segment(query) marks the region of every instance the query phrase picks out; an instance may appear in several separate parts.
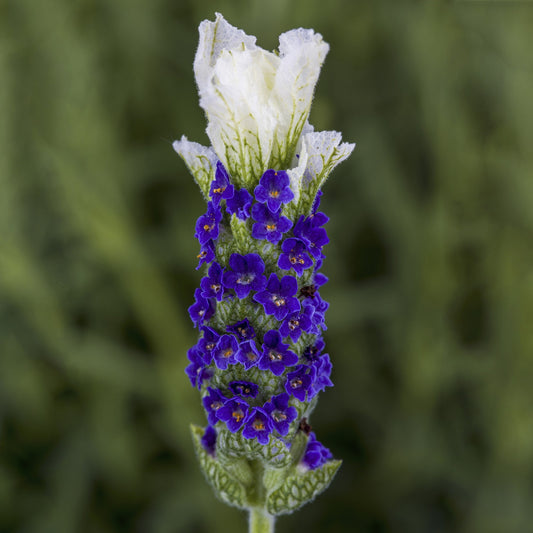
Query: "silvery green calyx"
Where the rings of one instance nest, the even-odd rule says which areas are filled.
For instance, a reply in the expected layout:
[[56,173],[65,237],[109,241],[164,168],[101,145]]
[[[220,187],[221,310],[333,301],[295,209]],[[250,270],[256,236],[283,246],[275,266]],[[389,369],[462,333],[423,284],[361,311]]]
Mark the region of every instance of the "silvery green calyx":
[[328,305],[320,296],[320,288],[328,279],[320,271],[324,245],[330,242],[324,227],[329,218],[319,210],[321,188],[334,167],[349,156],[355,145],[342,142],[339,132],[315,132],[307,121],[317,78],[329,47],[318,33],[300,28],[280,35],[279,52],[268,52],[256,46],[254,38],[228,24],[218,13],[215,22],[205,21],[200,24],[200,42],[193,65],[202,105],[208,120],[207,131],[212,147],[204,147],[183,137],[173,145],[189,168],[207,201],[207,211],[198,218],[195,235],[200,245],[198,268],[205,270],[188,313],[199,332],[199,341],[187,352],[190,362],[186,372],[193,386],[199,389],[207,417],[207,428],[193,427],[194,442],[201,467],[219,497],[228,503],[251,511],[251,531],[271,531],[273,516],[293,512],[327,487],[341,463],[316,438],[308,423],[320,392],[331,386],[331,362],[322,337]]

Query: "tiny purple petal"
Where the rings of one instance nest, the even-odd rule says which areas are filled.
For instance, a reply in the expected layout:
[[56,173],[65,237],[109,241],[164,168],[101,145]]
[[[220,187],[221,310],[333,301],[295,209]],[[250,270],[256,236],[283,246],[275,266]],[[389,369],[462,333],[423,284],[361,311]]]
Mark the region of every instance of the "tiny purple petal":
[[216,443],[217,433],[214,427],[213,428],[210,424],[206,429],[201,439],[201,443],[203,447],[210,455],[214,456],[216,447]]
[[253,199],[251,195],[246,188],[242,188],[234,193],[233,197],[226,200],[227,210],[230,214],[235,214],[239,219],[244,220],[248,219],[250,216],[251,207]]
[[259,392],[259,388],[257,384],[251,382],[241,381],[233,381],[228,384],[228,388],[236,395],[242,397],[248,397],[255,398]]
[[262,290],[266,284],[266,279],[263,273],[265,269],[265,264],[259,255],[254,253],[243,256],[235,253],[230,256],[229,265],[231,270],[224,272],[222,279],[224,286],[229,289],[234,289],[239,299],[247,297],[251,291],[255,291]]
[[218,410],[222,408],[227,400],[227,398],[222,394],[220,390],[209,387],[207,390],[208,394],[202,399],[202,403],[207,414],[209,424],[214,425],[218,422],[218,418],[217,414]]
[[238,350],[235,357],[236,362],[243,364],[246,370],[252,367],[257,365],[260,357],[260,353],[256,345],[254,340],[249,340],[240,343]]
[[228,365],[236,363],[235,356],[238,349],[238,345],[237,341],[233,335],[222,335],[216,345],[213,351],[213,357],[217,368],[223,370],[227,369]]
[[264,411],[269,415],[275,430],[282,436],[286,436],[288,434],[291,422],[295,420],[298,414],[296,408],[288,405],[289,397],[288,393],[283,393],[274,397],[264,405]]
[[226,327],[227,332],[235,334],[240,341],[249,340],[255,338],[255,332],[248,319],[247,318],[234,324]]
[[316,374],[316,368],[305,365],[298,365],[295,370],[287,375],[285,386],[285,390],[296,398],[301,401],[305,401],[306,395],[308,391],[312,391],[312,387]]
[[321,466],[334,457],[329,450],[325,447],[317,440],[314,432],[310,432],[307,447],[302,460],[303,464],[312,470]]
[[222,199],[228,199],[233,197],[234,193],[234,187],[231,185],[228,174],[222,163],[218,160],[215,175],[215,180],[211,183],[210,192],[210,196],[214,204],[218,206]]
[[195,236],[203,247],[209,240],[216,240],[219,234],[219,225],[222,215],[218,206],[212,203],[214,202],[209,202],[206,214],[200,216],[196,224],[196,231]]
[[259,185],[255,188],[254,193],[256,198],[259,202],[266,203],[270,211],[274,213],[278,212],[283,204],[290,202],[295,197],[290,187],[290,180],[286,171],[277,171],[270,169],[263,174],[260,180]]
[[273,427],[270,417],[263,409],[256,407],[249,414],[245,421],[245,426],[243,430],[243,437],[249,439],[256,438],[260,444],[265,445],[268,443]]
[[218,419],[226,423],[229,430],[234,433],[240,429],[244,423],[249,411],[248,404],[237,398],[232,398],[234,399],[227,400],[223,407],[218,410],[217,413]]

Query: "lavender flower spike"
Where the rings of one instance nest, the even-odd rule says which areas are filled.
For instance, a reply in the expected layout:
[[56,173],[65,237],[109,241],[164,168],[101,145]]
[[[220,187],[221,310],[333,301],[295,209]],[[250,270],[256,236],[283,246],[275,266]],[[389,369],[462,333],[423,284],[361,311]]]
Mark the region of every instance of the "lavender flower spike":
[[202,105],[208,119],[207,131],[212,147],[204,147],[183,137],[172,144],[195,178],[207,203],[207,212],[199,217],[194,232],[200,244],[199,265],[205,272],[188,313],[200,333],[199,341],[187,352],[190,363],[185,371],[193,386],[199,389],[207,420],[204,428],[192,426],[195,447],[202,470],[219,497],[228,504],[250,511],[250,533],[273,532],[275,516],[293,512],[326,489],[341,464],[306,426],[319,394],[331,385],[331,358],[323,352],[327,305],[319,291],[328,278],[319,272],[329,240],[325,226],[329,217],[318,211],[323,185],[334,167],[349,156],[355,145],[342,142],[338,132],[315,132],[307,121],[316,82],[329,47],[314,30],[297,29],[281,34],[277,54],[258,48],[255,38],[230,25],[219,13],[214,22],[204,20],[200,26],[200,42],[193,65]]

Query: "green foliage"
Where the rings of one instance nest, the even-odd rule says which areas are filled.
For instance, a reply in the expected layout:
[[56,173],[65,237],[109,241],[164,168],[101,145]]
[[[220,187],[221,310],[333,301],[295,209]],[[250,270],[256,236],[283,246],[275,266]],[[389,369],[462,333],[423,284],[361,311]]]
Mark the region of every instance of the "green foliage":
[[269,494],[267,502],[267,509],[270,514],[275,515],[279,515],[291,513],[298,509],[303,505],[310,502],[320,493],[328,487],[340,466],[343,461],[337,460],[328,462],[315,470],[309,470],[303,473],[298,472],[288,477],[278,489]]
[[[232,474],[221,465],[220,461],[216,460],[204,450],[200,441],[203,433],[203,429],[196,426],[191,426],[191,430],[195,449],[201,468],[207,480],[215,490],[215,494],[221,498],[225,503],[245,510],[249,507],[246,496],[246,485],[250,485],[252,481],[246,461],[242,461],[242,465],[237,466],[235,460],[231,463],[234,468],[237,467],[239,471]],[[245,484],[240,480],[244,478],[249,482]]]
[[533,12],[528,2],[369,2],[301,0],[261,2],[194,0],[4,0],[0,5],[0,528],[8,533],[208,532],[245,531],[245,515],[216,501],[197,468],[188,424],[206,424],[196,393],[185,376],[186,352],[196,335],[186,315],[201,274],[195,270],[198,247],[193,238],[195,219],[206,209],[200,191],[170,143],[182,136],[207,145],[192,72],[198,22],[220,11],[233,24],[259,37],[258,44],[273,50],[279,33],[298,26],[315,28],[330,45],[310,118],[317,129],[338,129],[357,149],[326,183],[322,207],[331,217],[324,272],[332,278],[323,293],[330,304],[326,343],[333,362],[335,388],[322,395],[311,422],[319,437],[344,463],[330,489],[303,510],[278,520],[277,531],[432,533],[525,533],[533,522],[532,500],[533,310],[533,153],[533,68],[530,43]]

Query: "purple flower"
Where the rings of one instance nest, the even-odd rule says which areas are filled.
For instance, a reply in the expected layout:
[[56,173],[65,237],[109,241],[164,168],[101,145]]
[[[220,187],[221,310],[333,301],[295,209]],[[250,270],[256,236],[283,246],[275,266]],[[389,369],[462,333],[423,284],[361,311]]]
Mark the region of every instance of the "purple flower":
[[227,211],[231,214],[235,214],[239,219],[244,220],[250,217],[250,212],[253,198],[247,189],[243,188],[238,190],[234,193],[233,197],[226,200]]
[[188,308],[189,314],[192,321],[198,328],[204,321],[209,320],[214,313],[214,306],[210,300],[202,296],[201,289],[195,289],[195,303]]
[[260,353],[257,348],[254,340],[249,340],[240,343],[238,350],[235,357],[236,361],[244,365],[245,369],[249,369],[257,364],[260,357]]
[[223,268],[216,262],[211,264],[208,272],[208,276],[204,277],[201,281],[200,286],[202,290],[202,295],[206,298],[216,298],[217,301],[222,301],[224,294],[224,288],[222,282]]
[[214,202],[208,202],[208,208],[206,214],[200,216],[197,221],[195,229],[196,229],[195,236],[203,247],[209,240],[216,240],[219,234],[219,225],[222,215],[219,208],[212,203]]
[[313,280],[316,287],[319,288],[324,285],[328,282],[328,277],[324,275],[325,274],[319,272],[315,272]]
[[310,469],[315,469],[325,464],[328,460],[333,458],[331,452],[318,441],[314,432],[310,432],[307,447],[302,460],[302,463]]
[[303,214],[295,224],[293,232],[295,236],[306,243],[308,251],[317,259],[322,258],[322,247],[329,242],[326,230],[320,226],[324,224],[329,220],[327,216],[322,213],[317,213],[306,218]]
[[220,420],[226,423],[229,430],[233,433],[238,431],[244,423],[244,421],[248,414],[249,409],[248,404],[237,398],[233,398],[225,402],[224,406],[217,411],[217,415]]
[[201,443],[203,447],[212,457],[215,453],[217,433],[214,427],[213,428],[210,424],[206,429],[201,439]]
[[233,253],[229,260],[229,264],[231,271],[224,272],[222,280],[225,287],[229,289],[234,289],[237,295],[240,299],[245,298],[252,291],[258,291],[263,289],[266,284],[266,279],[263,273],[265,269],[265,264],[259,255],[254,253],[248,254],[243,256],[239,254]]
[[297,411],[295,407],[288,405],[289,397],[288,393],[283,393],[274,397],[263,406],[264,411],[268,414],[275,429],[281,436],[287,436],[290,427],[290,423],[296,419],[297,415]]
[[266,289],[254,295],[254,300],[263,305],[266,315],[274,315],[277,320],[283,320],[289,314],[300,310],[300,302],[294,295],[297,293],[298,287],[296,279],[291,276],[285,276],[279,281],[277,274],[271,273],[266,286]]
[[307,247],[305,243],[299,239],[293,238],[289,238],[284,241],[281,246],[282,252],[279,257],[278,264],[279,268],[286,270],[294,269],[298,276],[302,275],[304,270],[312,266],[313,262],[307,252]]
[[203,405],[207,413],[208,420],[209,424],[214,425],[218,422],[218,418],[217,413],[224,405],[227,400],[227,398],[222,394],[220,390],[209,387],[207,388],[208,394],[202,400]]
[[287,376],[285,387],[285,391],[304,403],[307,392],[312,392],[312,387],[316,374],[316,368],[305,365],[298,365],[293,372],[290,372]]
[[265,204],[257,203],[252,206],[252,217],[256,222],[252,228],[252,237],[258,239],[265,239],[274,244],[278,243],[281,239],[283,234],[287,232],[292,226],[292,222],[287,218],[276,213],[272,213]]
[[215,178],[211,184],[210,191],[210,196],[214,204],[218,206],[222,199],[228,199],[233,197],[234,193],[234,188],[231,184],[226,170],[221,162],[217,161],[215,176]]
[[215,248],[214,241],[210,239],[202,246],[200,252],[197,257],[200,260],[195,270],[197,270],[205,263],[209,263],[215,259]]
[[283,343],[280,334],[277,330],[270,330],[264,335],[263,346],[263,352],[258,363],[258,368],[262,370],[269,370],[277,376],[281,375],[287,367],[297,364],[298,360],[298,356],[293,352],[288,350],[288,345]]
[[228,388],[237,396],[255,398],[259,391],[258,385],[254,383],[250,382],[242,381],[233,381],[228,384]]
[[320,337],[316,339],[316,340],[314,345],[306,347],[304,351],[304,356],[309,362],[313,362],[318,360],[325,346],[324,340]]
[[310,333],[314,328],[312,319],[314,312],[314,306],[305,300],[303,301],[301,310],[294,313],[292,313],[285,318],[279,330],[282,337],[290,337],[293,342],[297,342],[302,332]]
[[240,341],[249,340],[255,338],[255,332],[248,319],[247,318],[234,324],[226,327],[227,332],[235,334]]
[[194,346],[188,350],[187,354],[190,364],[186,367],[185,372],[189,378],[192,386],[200,388],[203,381],[210,377],[206,369],[205,361],[202,353],[197,346]]
[[257,438],[260,444],[266,445],[269,440],[270,434],[272,431],[272,423],[270,417],[263,409],[256,407],[250,412],[245,421],[245,425],[242,435],[248,439]]
[[227,369],[228,365],[235,363],[235,355],[238,349],[237,341],[233,335],[222,335],[216,345],[213,351],[213,357],[217,368],[223,370]]
[[316,370],[316,376],[312,386],[312,391],[310,391],[309,398],[313,397],[317,394],[322,391],[327,387],[332,387],[333,384],[330,378],[332,367],[330,359],[329,354],[324,354],[312,363]]
[[203,332],[203,337],[198,340],[198,346],[201,351],[203,355],[204,360],[206,364],[210,364],[213,358],[213,351],[220,337],[220,335],[214,330],[206,326],[204,326],[199,329]]
[[317,330],[318,331],[323,330],[327,330],[325,322],[325,313],[329,307],[329,303],[322,299],[317,290],[312,300],[312,304],[314,305],[313,323]]
[[284,204],[289,202],[295,197],[290,187],[290,180],[286,171],[277,171],[269,169],[262,176],[259,183],[256,187],[254,193],[258,202],[266,203],[270,211],[275,213],[279,211],[282,203]]

